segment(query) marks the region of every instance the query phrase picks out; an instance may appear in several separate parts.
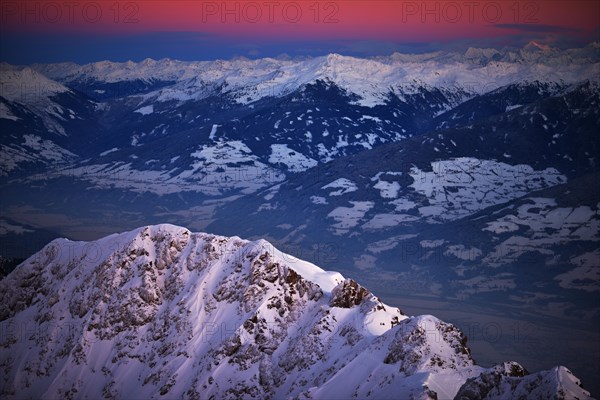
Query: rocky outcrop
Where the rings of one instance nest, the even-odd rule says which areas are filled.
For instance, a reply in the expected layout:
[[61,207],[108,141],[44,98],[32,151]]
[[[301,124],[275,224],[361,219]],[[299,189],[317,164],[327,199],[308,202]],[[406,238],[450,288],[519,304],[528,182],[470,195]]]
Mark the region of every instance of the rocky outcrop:
[[576,399],[588,399],[590,394],[581,387],[581,382],[567,369],[563,367],[556,367],[548,371],[543,371],[530,375],[527,370],[516,362],[506,362],[495,366],[483,372],[478,376],[467,380],[456,395],[455,400],[478,400],[485,399],[489,400],[500,399],[553,399],[557,400]]
[[[583,399],[581,387],[553,383],[550,372],[520,377],[518,367],[486,370],[474,364],[464,336],[457,328],[432,316],[406,317],[399,309],[382,304],[373,294],[353,280],[282,253],[265,241],[253,242],[198,233],[170,225],[158,225],[104,238],[90,243],[55,240],[0,282],[0,397],[5,398],[226,398],[432,398],[459,395],[466,398],[502,393],[578,394]],[[561,376],[569,376],[565,369],[559,369]]]
[[361,304],[365,298],[370,295],[370,292],[352,279],[346,279],[345,281],[337,285],[333,290],[330,305],[333,307],[350,308]]

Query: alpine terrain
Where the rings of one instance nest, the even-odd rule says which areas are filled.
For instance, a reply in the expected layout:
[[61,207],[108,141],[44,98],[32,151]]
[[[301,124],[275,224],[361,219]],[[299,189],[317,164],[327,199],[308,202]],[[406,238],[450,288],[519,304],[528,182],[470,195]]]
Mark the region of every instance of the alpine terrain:
[[1,370],[0,391],[3,398],[159,398],[224,399],[254,398],[345,399],[351,398],[478,399],[526,398],[531,399],[590,399],[575,375],[563,366],[531,374],[516,362],[505,362],[485,369],[474,362],[464,334],[456,327],[431,315],[411,316],[385,304],[357,282],[281,252],[264,240],[254,241],[197,233],[172,225],[154,225],[84,243],[57,238],[19,266],[0,283]]
[[[587,398],[577,379],[560,365],[568,365],[595,397],[600,393],[600,303],[600,42],[562,49],[531,43],[523,47],[483,48],[362,58],[332,53],[321,56],[189,61],[166,58],[123,62],[0,64],[0,292],[2,396],[11,398],[122,397],[207,398],[455,398]],[[381,301],[425,316],[409,318]]]

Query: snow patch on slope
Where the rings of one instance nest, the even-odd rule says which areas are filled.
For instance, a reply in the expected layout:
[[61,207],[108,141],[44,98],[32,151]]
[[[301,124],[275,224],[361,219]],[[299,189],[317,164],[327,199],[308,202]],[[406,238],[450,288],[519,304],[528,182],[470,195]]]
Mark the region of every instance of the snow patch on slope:
[[317,161],[306,156],[301,153],[291,149],[285,144],[271,144],[271,153],[268,160],[270,164],[284,164],[290,172],[302,172],[317,165]]
[[374,202],[368,201],[351,201],[352,207],[338,207],[331,211],[326,217],[331,218],[337,221],[331,226],[336,234],[341,234],[346,233],[349,229],[358,225],[358,224],[369,210],[374,206]]
[[0,118],[15,121],[19,121],[17,120],[21,119],[13,115],[8,107],[5,103],[0,103]]
[[154,113],[154,106],[152,105],[147,105],[135,110],[134,112],[138,113],[145,116]]
[[[0,176],[5,176],[11,171],[19,167],[20,164],[29,163],[41,163],[53,167],[59,167],[76,159],[76,155],[53,142],[49,140],[45,140],[38,136],[31,134],[24,134],[22,145],[0,145]],[[41,175],[37,178],[45,178],[45,176]]]
[[[547,198],[532,197],[524,199],[525,203],[518,207],[514,212],[489,223],[485,230],[511,235],[503,238],[501,242],[496,245],[494,251],[488,254],[482,261],[487,266],[498,267],[513,262],[527,252],[535,252],[550,257],[556,255],[552,247],[559,242],[563,244],[579,241],[589,241],[596,242],[600,241],[600,208],[587,206],[569,207],[559,207],[555,199]],[[595,273],[592,265],[584,263],[578,271],[585,277],[593,277]],[[599,287],[597,282],[591,282],[586,278],[581,281],[581,288]],[[572,285],[573,281],[569,284],[572,274],[561,275],[560,281],[567,285]]]
[[341,195],[356,191],[359,189],[354,182],[348,179],[344,178],[340,178],[324,186],[320,189],[326,190],[324,189],[338,189],[340,190],[331,191],[328,196],[341,196]]
[[432,171],[423,171],[416,167],[412,168],[410,174],[414,181],[410,186],[427,198],[429,205],[418,208],[420,214],[431,222],[454,220],[465,216],[490,206],[503,203],[526,194],[532,191],[566,182],[566,177],[553,168],[537,171],[527,165],[512,165],[491,160],[481,160],[474,158],[463,157],[451,160],[437,161],[431,163]]

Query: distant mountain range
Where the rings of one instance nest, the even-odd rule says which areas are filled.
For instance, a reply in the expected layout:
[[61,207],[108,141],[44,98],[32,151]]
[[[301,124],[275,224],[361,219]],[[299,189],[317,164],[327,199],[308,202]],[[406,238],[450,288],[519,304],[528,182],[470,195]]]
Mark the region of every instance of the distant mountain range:
[[[461,53],[397,54],[367,59],[331,54],[324,57],[245,59],[188,62],[167,59],[120,63],[105,61],[84,65],[69,63],[20,66],[0,64],[0,211],[0,264],[7,270],[57,236],[88,240],[150,224],[169,222],[201,231],[256,240],[265,238],[285,252],[355,277],[378,292],[489,305],[499,310],[557,321],[557,325],[575,327],[593,335],[600,323],[600,310],[596,298],[600,288],[600,170],[600,43],[562,51],[531,43],[521,50],[471,49]],[[600,367],[600,341],[575,350],[564,346],[553,351],[557,358],[585,352],[591,358],[577,357],[571,367],[596,391],[594,375]]]
[[[184,185],[191,191],[202,191],[196,177],[215,164],[242,163],[267,174],[302,171],[318,163],[416,135],[431,128],[431,120],[435,118],[443,125],[447,113],[452,126],[464,122],[465,115],[449,115],[448,111],[462,105],[457,114],[472,102],[491,103],[493,90],[521,83],[540,83],[533,89],[522,88],[505,99],[506,107],[517,107],[518,102],[548,95],[562,87],[589,79],[598,82],[598,43],[583,49],[557,52],[526,51],[501,53],[488,49],[470,49],[465,53],[436,53],[421,55],[395,55],[376,59],[360,59],[333,54],[323,57],[295,60],[270,59],[193,62],[168,60],[116,63],[106,61],[82,66],[71,63],[35,65],[24,67],[1,64],[0,120],[2,129],[11,134],[3,136],[1,173],[5,176],[27,169],[55,170],[58,165],[84,165],[96,175],[112,173],[105,165],[111,163],[124,179],[139,171],[154,171],[151,179],[168,186],[167,181]],[[235,160],[218,158],[223,146],[239,155]],[[71,170],[76,176],[84,172]],[[157,146],[167,151],[156,152]]]

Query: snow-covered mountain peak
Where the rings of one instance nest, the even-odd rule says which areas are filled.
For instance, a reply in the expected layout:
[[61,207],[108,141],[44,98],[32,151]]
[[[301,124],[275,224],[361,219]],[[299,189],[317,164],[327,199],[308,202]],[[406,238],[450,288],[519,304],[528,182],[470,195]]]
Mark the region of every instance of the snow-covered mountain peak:
[[508,399],[523,398],[548,399],[552,398],[563,399],[591,399],[588,392],[582,390],[580,381],[565,366],[558,366],[546,371],[530,374],[519,364],[515,362],[506,362],[494,366],[477,377],[471,378],[461,387],[455,398],[459,400],[484,399]]
[[344,58],[352,58],[354,57],[344,56],[338,53],[331,53],[326,56],[328,62],[335,62],[340,60]]
[[[246,58],[194,62],[165,59],[159,60],[146,59],[138,63],[132,62],[118,63],[103,61],[85,65],[63,64],[33,65],[35,69],[51,78],[64,82],[102,82],[111,84],[138,81],[148,84],[162,82],[169,85],[153,93],[158,101],[178,100],[182,101],[202,99],[213,94],[228,94],[239,103],[250,103],[266,97],[278,97],[286,95],[305,85],[319,80],[330,81],[352,94],[358,96],[357,104],[371,107],[388,101],[391,88],[401,88],[412,82],[439,89],[481,93],[521,80],[536,80],[574,82],[585,78],[597,79],[597,59],[589,55],[594,52],[586,48],[569,51],[553,51],[545,52],[522,49],[518,52],[505,50],[470,48],[464,53],[440,52],[425,54],[402,54],[396,53],[391,56],[367,59],[345,56],[335,53],[306,59],[266,58],[251,60]],[[574,64],[573,60],[585,61]]]
[[482,59],[486,60],[501,56],[501,53],[497,49],[489,48],[481,48],[469,47],[464,54],[465,58],[469,60]]
[[2,64],[0,71],[0,96],[9,101],[13,101],[25,104],[34,104],[42,102],[47,102],[49,97],[53,96],[59,93],[69,92],[70,90],[63,85],[48,78],[40,73],[29,67],[22,68],[11,66],[7,64]]
[[270,249],[274,261],[287,265],[293,270],[305,279],[318,285],[325,294],[330,294],[340,283],[344,282],[344,277],[338,272],[326,271],[311,263],[302,260],[280,251],[271,244],[265,240],[261,239],[253,244],[252,249]]
[[[400,310],[384,304],[358,283],[280,252],[265,240],[250,242],[237,238],[190,232],[184,228],[166,224],[139,228],[134,231],[111,235],[94,242],[74,242],[58,238],[23,263],[0,283],[1,368],[0,392],[4,398],[142,397],[146,398],[179,397],[251,398],[452,398],[457,392],[472,393],[479,379],[491,390],[506,390],[505,386],[496,387],[488,378],[505,372],[476,367],[466,344],[466,338],[456,327],[431,316],[406,317]],[[538,393],[567,393],[587,398],[575,379],[536,380],[525,374],[512,386]],[[28,326],[25,336],[10,327]]]
[[538,41],[531,40],[523,49],[527,51],[542,51],[547,52],[553,50],[549,45],[537,42]]

